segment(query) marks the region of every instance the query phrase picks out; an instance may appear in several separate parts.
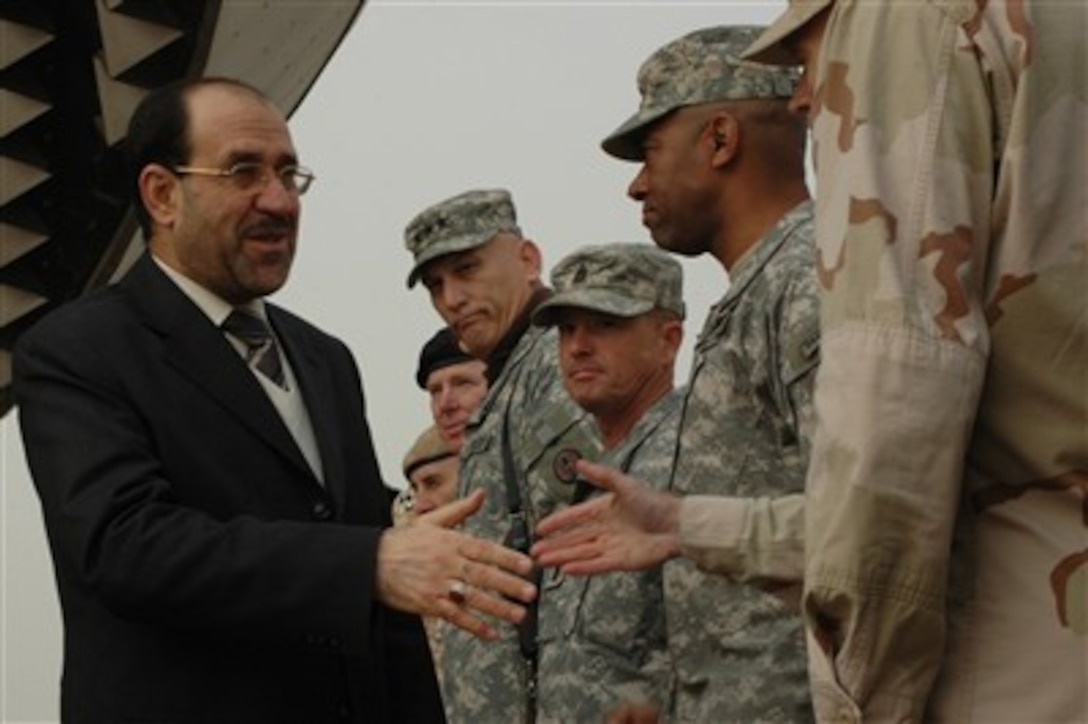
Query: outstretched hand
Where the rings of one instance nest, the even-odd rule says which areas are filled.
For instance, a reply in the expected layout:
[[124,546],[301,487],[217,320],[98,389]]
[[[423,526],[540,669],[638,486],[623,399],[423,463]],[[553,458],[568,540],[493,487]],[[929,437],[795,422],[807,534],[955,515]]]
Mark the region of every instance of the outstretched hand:
[[379,599],[389,607],[422,615],[437,616],[482,638],[493,639],[498,634],[480,615],[485,614],[518,624],[525,616],[525,608],[514,601],[531,602],[536,596],[536,587],[524,578],[532,568],[532,559],[504,546],[451,529],[479,509],[484,497],[483,490],[476,490],[470,495],[441,507],[406,525],[385,530],[378,548],[377,583]]
[[606,492],[583,503],[566,508],[543,519],[535,531],[540,538],[530,552],[541,566],[560,566],[565,573],[583,575],[615,571],[632,571],[650,568],[678,555],[680,550],[678,532],[681,498],[651,488],[644,483],[607,467],[582,460],[577,463],[579,475]]

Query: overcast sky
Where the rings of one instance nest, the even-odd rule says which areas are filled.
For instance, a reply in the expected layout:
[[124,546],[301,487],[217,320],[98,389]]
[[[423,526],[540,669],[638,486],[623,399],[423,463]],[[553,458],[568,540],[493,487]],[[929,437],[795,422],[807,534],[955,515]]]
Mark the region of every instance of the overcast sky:
[[[659,46],[688,31],[714,24],[767,24],[785,7],[785,0],[741,2],[461,2],[388,0],[369,3],[290,123],[297,149],[319,178],[305,198],[300,246],[290,281],[273,299],[342,339],[353,349],[362,372],[370,422],[384,475],[391,484],[401,485],[400,461],[406,448],[430,421],[425,394],[413,382],[419,347],[441,324],[424,291],[404,287],[410,260],[401,238],[406,222],[423,207],[470,188],[506,187],[513,193],[523,231],[540,245],[548,268],[579,245],[619,241],[648,242],[637,206],[624,193],[638,167],[607,157],[598,142],[632,113],[639,102],[634,78],[639,64]],[[56,720],[61,636],[51,569],[41,530],[40,511],[26,471],[13,414],[0,421],[0,507],[3,515],[0,551],[0,722]],[[718,263],[706,257],[684,262],[689,318],[679,377],[686,376],[692,343],[708,305],[721,296],[728,282]]]
[[[441,323],[422,288],[405,289],[411,258],[403,245],[403,227],[423,207],[470,188],[501,186],[512,191],[523,231],[541,246],[547,268],[581,244],[649,240],[636,205],[624,193],[638,166],[608,157],[599,148],[600,140],[636,110],[638,99],[635,77],[639,64],[659,46],[686,32],[715,23],[769,23],[785,3],[606,3],[575,0],[568,3],[528,2],[521,3],[387,2],[367,7],[348,38],[292,120],[296,145],[319,179],[305,200],[301,245],[292,278],[276,299],[348,341],[362,369],[371,422],[385,476],[399,485],[402,452],[429,421],[426,399],[413,382],[418,350]],[[727,278],[714,260],[708,257],[685,262],[689,349],[706,307],[723,293]],[[688,355],[681,360],[681,376],[687,372]]]

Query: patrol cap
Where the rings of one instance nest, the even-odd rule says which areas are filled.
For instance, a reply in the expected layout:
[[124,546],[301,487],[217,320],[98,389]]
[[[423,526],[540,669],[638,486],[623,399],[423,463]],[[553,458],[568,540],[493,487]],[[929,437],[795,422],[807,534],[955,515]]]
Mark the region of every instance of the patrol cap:
[[405,478],[410,480],[410,474],[423,465],[450,457],[456,454],[442,436],[436,426],[431,426],[420,434],[404,458],[402,467]]
[[532,322],[540,327],[556,324],[557,310],[570,307],[591,310],[621,317],[634,317],[658,308],[674,312],[683,319],[684,313],[682,267],[675,259],[655,246],[647,244],[617,243],[605,245],[583,247],[562,259],[552,270],[551,279],[554,294],[537,308],[532,315]]
[[793,66],[800,65],[801,61],[795,54],[782,45],[783,41],[805,26],[822,11],[832,5],[835,0],[789,0],[788,7],[759,37],[742,55],[745,59],[777,66]]
[[640,67],[637,81],[641,98],[640,109],[600,144],[606,153],[624,160],[639,161],[643,159],[642,137],[651,124],[680,107],[716,101],[791,98],[798,78],[796,70],[761,65],[741,59],[741,54],[759,35],[763,28],[759,26],[716,26],[698,30],[674,40],[655,51]]
[[510,193],[504,189],[488,189],[467,191],[431,206],[421,212],[409,222],[405,230],[405,245],[414,256],[414,265],[406,281],[409,288],[415,285],[425,264],[441,256],[474,248],[485,244],[500,232],[521,233],[516,221],[516,213]]
[[451,330],[447,327],[443,327],[432,336],[424,345],[420,352],[416,375],[417,384],[422,389],[426,389],[428,376],[434,371],[452,365],[476,359],[461,348]]

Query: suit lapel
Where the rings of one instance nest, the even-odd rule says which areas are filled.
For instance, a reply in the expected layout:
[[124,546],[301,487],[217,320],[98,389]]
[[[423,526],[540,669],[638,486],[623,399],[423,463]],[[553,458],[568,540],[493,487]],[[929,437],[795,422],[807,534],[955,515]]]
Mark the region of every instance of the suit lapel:
[[133,267],[122,283],[137,314],[163,338],[163,361],[188,378],[279,454],[312,477],[312,473],[296,443],[260,384],[221,332],[207,317],[157,266],[147,253]]

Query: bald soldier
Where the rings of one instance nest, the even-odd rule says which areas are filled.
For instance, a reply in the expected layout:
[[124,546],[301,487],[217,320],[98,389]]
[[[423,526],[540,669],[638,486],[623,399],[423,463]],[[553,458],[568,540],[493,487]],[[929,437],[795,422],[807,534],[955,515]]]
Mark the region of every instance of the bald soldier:
[[[560,381],[555,331],[530,326],[530,314],[552,294],[542,281],[542,254],[535,243],[521,234],[511,194],[504,189],[480,189],[461,193],[423,210],[406,226],[405,241],[414,261],[408,280],[409,288],[421,281],[437,311],[467,353],[486,362],[489,391],[465,429],[467,441],[461,452],[459,495],[467,495],[480,488],[487,492],[483,508],[464,525],[474,535],[527,551],[535,522],[571,497],[574,485],[556,476],[556,456],[565,449],[595,459],[598,445],[591,425],[580,423],[586,414],[568,397]],[[483,645],[451,628],[445,639],[441,680],[447,715],[453,721],[530,722],[536,711],[536,619],[530,618],[518,628],[497,624],[501,640]]]
[[[812,718],[801,621],[782,594],[781,580],[798,580],[803,559],[803,491],[812,427],[813,384],[819,359],[819,318],[813,263],[812,207],[804,178],[805,125],[787,107],[797,79],[794,72],[742,61],[739,54],[760,34],[755,27],[710,27],[690,33],[658,49],[639,69],[640,109],[601,144],[608,154],[642,164],[628,191],[642,206],[643,220],[658,247],[687,256],[710,254],[729,275],[729,289],[709,313],[696,344],[669,496],[645,488],[649,523],[672,526],[643,537],[636,525],[619,531],[633,536],[595,537],[596,544],[619,541],[610,559],[603,550],[581,545],[575,550],[594,558],[569,570],[630,570],[665,563],[665,584],[669,645],[677,675],[673,720],[698,722],[801,722]],[[717,536],[726,539],[727,553],[716,557],[718,576],[701,571],[700,540],[678,541],[675,533],[683,495],[684,516],[715,514]],[[599,484],[620,477],[640,489],[630,477],[587,465],[582,472]],[[544,563],[570,562],[569,552],[556,556],[560,541],[538,547]],[[539,528],[550,533],[577,519],[574,510]],[[590,502],[590,512],[607,511],[613,497]],[[788,515],[776,515],[777,505],[785,505]]]
[[[623,243],[583,247],[561,260],[550,274],[555,295],[534,311],[533,324],[557,327],[563,383],[573,399],[592,416],[603,444],[602,461],[662,488],[667,487],[676,445],[676,431],[682,398],[673,388],[675,358],[683,338],[684,305],[681,264],[652,245]],[[540,604],[539,722],[596,722],[638,712],[649,718],[668,712],[672,676],[667,644],[661,569],[657,568],[643,572],[603,574],[586,578],[565,576],[560,570],[550,569],[543,579],[548,598]],[[594,490],[583,481],[575,496],[586,496]]]

